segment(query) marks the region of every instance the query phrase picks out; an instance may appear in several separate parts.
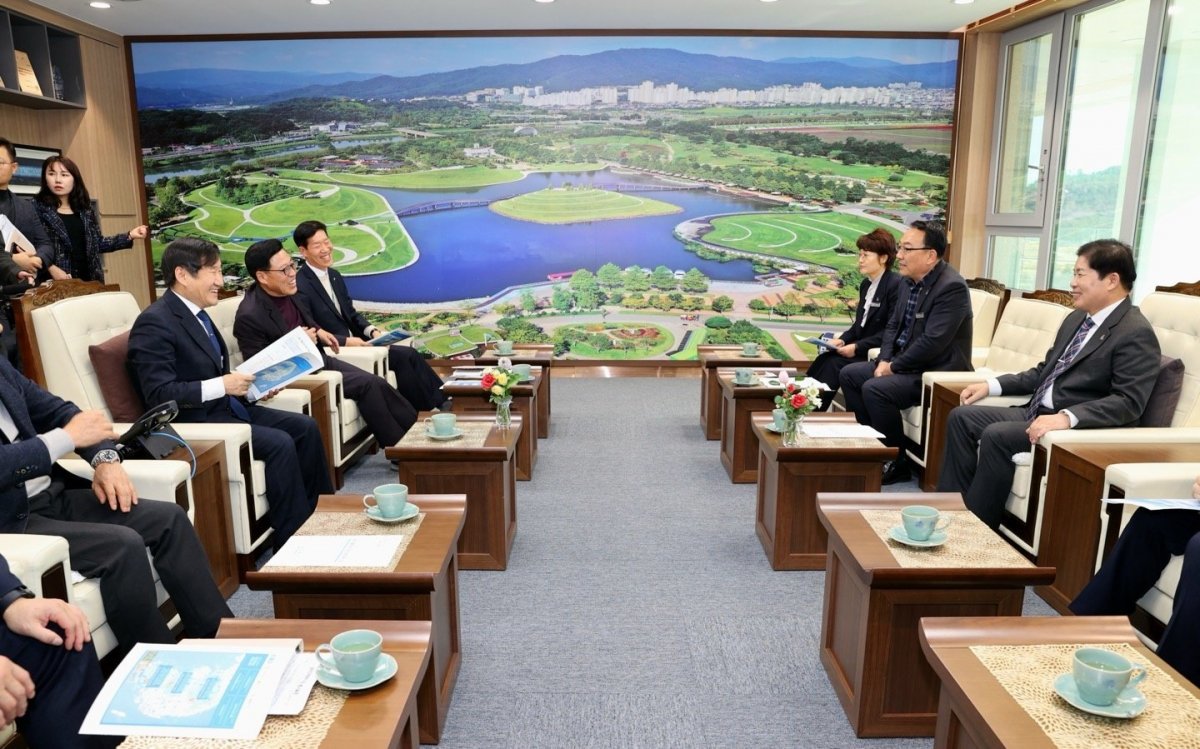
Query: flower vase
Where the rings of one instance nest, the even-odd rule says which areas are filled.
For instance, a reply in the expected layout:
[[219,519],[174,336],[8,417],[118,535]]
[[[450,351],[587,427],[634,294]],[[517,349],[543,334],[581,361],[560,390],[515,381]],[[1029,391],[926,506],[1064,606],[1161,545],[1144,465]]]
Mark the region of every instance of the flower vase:
[[794,447],[798,446],[800,441],[801,427],[803,420],[803,416],[796,416],[794,417],[786,418],[781,432],[782,444],[786,447]]
[[511,426],[511,411],[512,397],[508,396],[496,401],[496,425],[504,430]]

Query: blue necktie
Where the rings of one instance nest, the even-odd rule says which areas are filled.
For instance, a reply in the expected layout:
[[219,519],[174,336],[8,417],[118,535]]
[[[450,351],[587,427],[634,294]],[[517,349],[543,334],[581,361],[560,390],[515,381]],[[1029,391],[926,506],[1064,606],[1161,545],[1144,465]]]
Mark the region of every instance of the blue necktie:
[[1058,360],[1050,373],[1037,388],[1032,401],[1028,404],[1026,417],[1031,420],[1035,418],[1047,393],[1052,389],[1054,381],[1076,357],[1082,347],[1087,334],[1095,324],[1093,320],[1089,315],[1079,327],[1062,355]]
[[[219,340],[216,334],[212,320],[206,311],[200,309],[197,316],[209,339],[210,344],[221,365],[222,372],[224,369],[224,358]],[[229,407],[236,417],[245,421],[250,421],[250,416],[244,405],[236,397],[227,396]]]

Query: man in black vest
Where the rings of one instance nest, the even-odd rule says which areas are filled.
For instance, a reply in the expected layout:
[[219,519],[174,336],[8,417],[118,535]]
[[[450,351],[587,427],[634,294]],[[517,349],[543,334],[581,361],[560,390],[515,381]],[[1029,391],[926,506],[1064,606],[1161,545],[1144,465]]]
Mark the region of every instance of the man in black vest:
[[[342,275],[333,268],[333,247],[324,224],[318,221],[304,221],[295,228],[292,238],[306,261],[297,276],[298,294],[307,301],[317,325],[333,334],[341,346],[367,346],[369,340],[379,337],[385,332],[372,325],[355,308]],[[441,389],[442,381],[418,352],[410,346],[393,345],[389,347],[389,365],[396,378],[396,390],[418,410],[430,410],[444,405],[445,397]]]

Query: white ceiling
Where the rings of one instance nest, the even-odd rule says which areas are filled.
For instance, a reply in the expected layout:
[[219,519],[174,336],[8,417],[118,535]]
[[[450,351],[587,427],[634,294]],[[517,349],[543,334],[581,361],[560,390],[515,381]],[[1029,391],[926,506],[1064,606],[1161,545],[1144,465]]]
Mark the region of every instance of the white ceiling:
[[770,3],[759,0],[557,0],[549,4],[523,0],[332,0],[329,6],[314,6],[306,0],[110,0],[110,10],[91,9],[88,0],[36,0],[37,4],[125,36],[436,30],[645,29],[733,29],[823,31],[948,32],[1015,4],[1015,0],[980,0],[961,6],[949,0],[780,0]]

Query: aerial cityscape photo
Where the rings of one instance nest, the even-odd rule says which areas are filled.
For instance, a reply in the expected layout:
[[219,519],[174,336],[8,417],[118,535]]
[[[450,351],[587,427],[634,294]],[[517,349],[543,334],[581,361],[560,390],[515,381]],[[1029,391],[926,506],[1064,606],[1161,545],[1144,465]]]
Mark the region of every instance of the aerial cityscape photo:
[[943,212],[950,164],[958,42],[943,38],[660,36],[493,36],[481,37],[137,42],[132,47],[143,163],[156,261],[172,238],[196,235],[220,244],[229,284],[248,284],[241,262],[246,247],[262,238],[279,237],[292,252],[291,229],[310,218],[325,222],[352,296],[381,326],[412,331],[419,347],[438,357],[471,353],[488,337],[554,344],[557,356],[574,359],[694,359],[699,344],[758,341],[780,359],[813,353],[803,341],[817,331],[845,329],[857,299],[856,238],[881,226],[898,235],[907,222]]

